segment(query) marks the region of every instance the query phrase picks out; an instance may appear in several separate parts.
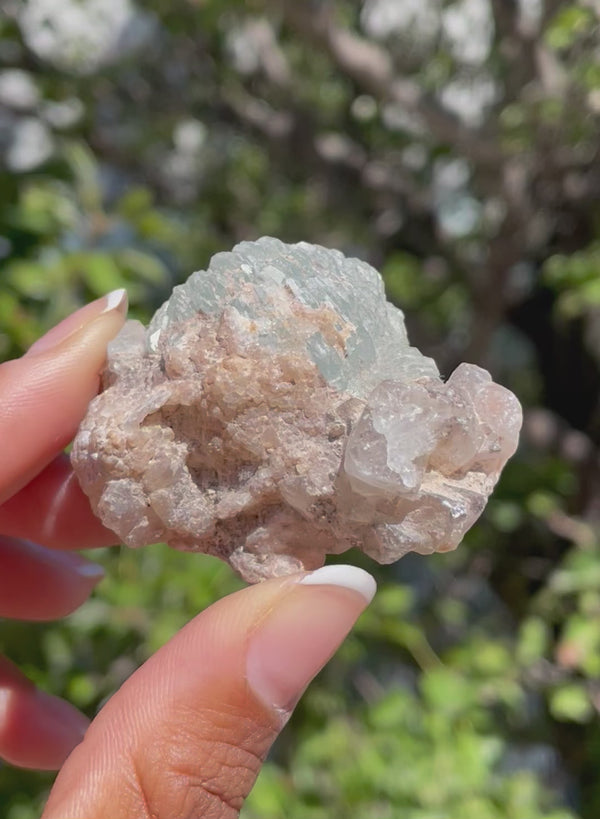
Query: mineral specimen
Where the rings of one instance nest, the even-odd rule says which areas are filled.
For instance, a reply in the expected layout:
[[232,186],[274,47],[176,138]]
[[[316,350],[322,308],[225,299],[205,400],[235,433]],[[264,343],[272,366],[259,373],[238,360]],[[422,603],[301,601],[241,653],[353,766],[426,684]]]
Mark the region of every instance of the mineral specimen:
[[227,561],[248,582],[322,565],[326,555],[357,547],[381,563],[393,562],[412,549],[423,554],[454,549],[480,514],[504,464],[516,449],[522,413],[517,399],[476,365],[461,364],[444,384],[433,361],[408,344],[402,312],[386,301],[381,276],[367,264],[306,242],[290,246],[270,237],[216,255],[207,270],[194,273],[158,311],[147,328],[130,321],[109,347],[102,393],[93,401],[74,442],[71,461],[96,513],[126,544],[136,547],[162,540],[176,548],[210,553]]

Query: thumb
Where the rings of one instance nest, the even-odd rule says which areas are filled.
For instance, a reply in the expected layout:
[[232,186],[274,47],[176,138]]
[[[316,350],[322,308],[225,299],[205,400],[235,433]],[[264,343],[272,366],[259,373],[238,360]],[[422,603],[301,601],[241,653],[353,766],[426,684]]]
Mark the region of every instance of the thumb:
[[147,662],[115,694],[92,723],[82,744],[74,750],[57,778],[42,819],[180,819],[202,815],[214,819],[232,819],[237,816],[273,740],[284,725],[303,690],[339,646],[375,592],[375,580],[365,572],[352,566],[327,566],[309,574],[275,579],[243,590],[221,600],[195,618]]

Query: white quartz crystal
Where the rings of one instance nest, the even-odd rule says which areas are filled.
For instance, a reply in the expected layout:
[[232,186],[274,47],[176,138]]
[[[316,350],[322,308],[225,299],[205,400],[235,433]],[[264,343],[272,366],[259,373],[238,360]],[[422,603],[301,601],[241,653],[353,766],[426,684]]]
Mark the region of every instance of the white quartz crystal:
[[103,522],[132,547],[163,540],[177,548],[206,552],[227,560],[248,582],[322,565],[327,553],[340,553],[355,545],[380,562],[392,562],[410,550],[426,553],[454,549],[480,514],[504,464],[516,449],[522,413],[517,399],[479,367],[463,363],[444,384],[433,361],[408,344],[402,312],[386,301],[381,276],[368,264],[310,244],[286,245],[276,239],[264,238],[216,255],[207,270],[194,273],[158,311],[147,328],[129,321],[109,348],[102,393],[92,402],[74,443],[72,461],[82,486]]

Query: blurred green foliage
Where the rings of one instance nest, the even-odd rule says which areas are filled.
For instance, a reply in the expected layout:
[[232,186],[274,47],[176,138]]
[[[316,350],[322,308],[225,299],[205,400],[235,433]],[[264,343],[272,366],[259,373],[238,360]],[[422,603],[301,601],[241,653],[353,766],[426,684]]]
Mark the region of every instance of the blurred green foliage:
[[[480,0],[491,26],[480,31],[465,2],[425,2],[429,17],[398,13],[401,4],[339,0],[312,5],[281,1],[142,2],[109,46],[43,51],[27,25],[27,0],[0,16],[0,358],[14,358],[64,315],[113,288],[127,287],[133,316],[146,321],[176,283],[236,240],[267,234],[322,243],[368,259],[382,270],[390,298],[405,309],[412,340],[435,358],[445,376],[463,358],[485,364],[521,397],[527,411],[524,438],[483,517],[456,553],[430,557],[408,556],[396,566],[375,568],[381,591],[340,652],[309,690],[273,751],[242,814],[247,819],[392,819],[593,819],[600,810],[600,609],[599,476],[600,300],[597,15],[595,4],[546,2],[528,17],[516,3]],[[209,558],[180,554],[158,545],[141,551],[105,550],[91,556],[105,564],[108,576],[85,607],[58,624],[2,623],[0,646],[41,687],[71,700],[91,716],[130,673],[196,613],[240,585],[228,568]],[[52,776],[0,767],[0,806],[3,819],[38,817]],[[488,42],[487,51],[468,56],[472,42]],[[473,33],[456,44],[461,19]],[[47,30],[60,32],[60,16],[53,16]],[[347,558],[373,569],[360,554]]]

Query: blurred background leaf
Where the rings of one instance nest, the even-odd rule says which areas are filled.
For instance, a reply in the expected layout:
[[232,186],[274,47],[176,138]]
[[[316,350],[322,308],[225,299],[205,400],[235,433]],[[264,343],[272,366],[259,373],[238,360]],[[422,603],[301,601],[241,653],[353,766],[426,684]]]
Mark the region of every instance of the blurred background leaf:
[[[405,310],[412,341],[435,358],[445,376],[463,359],[481,364],[519,395],[526,409],[523,439],[483,517],[456,553],[424,558],[411,554],[395,566],[375,568],[381,592],[337,656],[311,687],[276,746],[243,812],[244,819],[396,819],[594,819],[600,811],[600,546],[597,533],[600,514],[600,155],[597,138],[600,114],[598,2],[547,0],[324,0],[313,4],[284,0],[5,0],[0,15],[0,358],[16,357],[53,324],[84,303],[116,287],[127,287],[133,316],[146,321],[174,286],[218,251],[265,233],[323,244],[363,258],[382,270],[389,296]],[[157,546],[140,551],[102,550],[93,556],[107,567],[107,578],[84,608],[57,624],[2,623],[0,646],[41,686],[73,701],[91,716],[138,665],[197,612],[240,585],[224,564]],[[3,819],[36,818],[53,777],[0,766],[0,804]],[[374,570],[363,555],[344,557]]]

